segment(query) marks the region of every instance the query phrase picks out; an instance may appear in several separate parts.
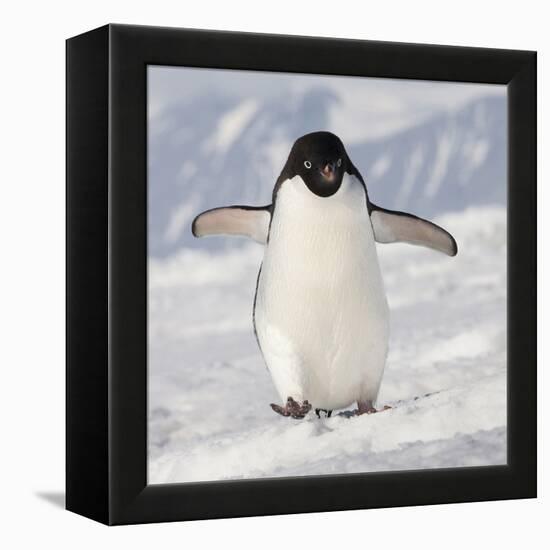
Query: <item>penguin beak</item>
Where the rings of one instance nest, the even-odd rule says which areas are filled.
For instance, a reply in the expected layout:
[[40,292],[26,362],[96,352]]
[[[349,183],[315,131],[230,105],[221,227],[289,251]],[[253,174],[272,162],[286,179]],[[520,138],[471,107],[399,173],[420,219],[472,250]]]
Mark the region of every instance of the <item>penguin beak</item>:
[[326,179],[330,182],[334,181],[335,173],[335,163],[326,163],[324,167],[322,168],[321,173],[325,179]]

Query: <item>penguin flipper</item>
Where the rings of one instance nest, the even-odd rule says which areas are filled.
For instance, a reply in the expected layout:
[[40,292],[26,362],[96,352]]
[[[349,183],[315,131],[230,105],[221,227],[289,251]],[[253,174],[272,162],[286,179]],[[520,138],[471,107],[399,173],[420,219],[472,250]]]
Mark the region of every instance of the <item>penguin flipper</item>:
[[408,213],[388,210],[379,207],[371,203],[371,221],[376,242],[383,243],[404,242],[415,245],[427,247],[441,252],[450,256],[455,256],[458,251],[457,243],[452,235],[438,225]]
[[240,206],[238,205],[211,209],[199,214],[194,220],[192,224],[192,232],[195,237],[199,237],[215,235],[232,235],[248,237],[262,244],[266,244],[268,235],[271,216],[271,204],[263,207]]

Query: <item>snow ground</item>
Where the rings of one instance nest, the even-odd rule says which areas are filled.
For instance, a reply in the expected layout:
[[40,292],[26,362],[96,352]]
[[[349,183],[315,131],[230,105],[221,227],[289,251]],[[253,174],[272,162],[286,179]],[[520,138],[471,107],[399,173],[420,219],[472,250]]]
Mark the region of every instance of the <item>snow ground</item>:
[[268,403],[279,401],[253,335],[251,312],[256,278],[263,251],[262,246],[244,241],[242,248],[215,252],[185,249],[166,259],[149,261],[149,483],[176,482],[470,466],[506,463],[506,211],[500,207],[471,208],[459,213],[446,214],[435,220],[453,233],[460,247],[456,259],[408,245],[377,245],[391,311],[390,351],[378,403],[396,408],[374,415],[349,418],[341,414],[319,420],[313,413],[300,422],[273,414]]

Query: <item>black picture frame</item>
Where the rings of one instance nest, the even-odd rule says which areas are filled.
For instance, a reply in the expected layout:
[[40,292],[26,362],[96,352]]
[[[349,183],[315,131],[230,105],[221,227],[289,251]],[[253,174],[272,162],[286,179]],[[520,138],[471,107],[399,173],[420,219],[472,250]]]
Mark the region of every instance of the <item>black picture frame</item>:
[[[433,504],[536,497],[536,52],[316,38],[117,25],[108,25],[67,40],[67,380],[66,509],[107,524],[121,524]],[[147,486],[147,210],[146,69],[148,64],[430,80],[506,84],[508,92],[508,465],[496,466],[159,485]]]

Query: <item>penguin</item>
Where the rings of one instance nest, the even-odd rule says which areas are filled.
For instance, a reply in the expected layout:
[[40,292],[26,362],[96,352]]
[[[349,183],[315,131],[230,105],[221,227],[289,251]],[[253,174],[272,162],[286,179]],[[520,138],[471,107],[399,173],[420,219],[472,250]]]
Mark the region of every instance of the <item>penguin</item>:
[[322,131],[307,134],[296,140],[274,187],[271,204],[259,207],[238,205],[211,209],[200,214],[191,223],[194,237],[217,235],[236,235],[250,238],[264,245],[264,256],[258,273],[252,316],[256,339],[282,404],[271,404],[272,409],[281,416],[303,419],[313,407],[319,417],[322,410],[329,416],[333,410],[346,408],[357,402],[353,415],[378,412],[375,407],[388,352],[389,328],[389,311],[375,243],[403,242],[430,248],[450,256],[457,255],[457,243],[450,233],[431,222],[408,213],[384,209],[370,201],[365,181],[347,153],[341,140],[333,133]]

